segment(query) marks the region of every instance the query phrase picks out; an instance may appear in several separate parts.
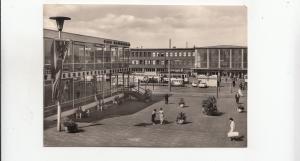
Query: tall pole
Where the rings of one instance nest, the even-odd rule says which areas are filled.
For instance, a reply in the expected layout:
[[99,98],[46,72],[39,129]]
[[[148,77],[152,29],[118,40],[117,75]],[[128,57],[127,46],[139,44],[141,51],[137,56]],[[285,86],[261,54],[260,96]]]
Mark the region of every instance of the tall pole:
[[219,90],[218,91],[219,85],[219,78],[218,80],[219,76],[217,74],[217,99],[218,97],[218,92]]
[[[51,18],[49,19],[56,20],[57,27],[59,36],[59,39],[61,39],[61,34],[63,27],[64,21],[67,20],[71,20],[71,18],[67,17],[57,16],[59,17],[49,17]],[[60,99],[60,95],[59,98],[56,98],[57,106],[57,131],[61,132],[61,112]],[[59,78],[60,80],[61,78],[61,74]],[[63,62],[62,60],[62,64],[63,66]],[[56,90],[60,90],[62,89],[58,89]],[[62,70],[62,66],[61,69],[59,70]],[[55,50],[54,52],[56,52]]]
[[168,69],[168,76],[169,80],[168,83],[169,88],[169,92],[171,92],[171,59],[169,60]]

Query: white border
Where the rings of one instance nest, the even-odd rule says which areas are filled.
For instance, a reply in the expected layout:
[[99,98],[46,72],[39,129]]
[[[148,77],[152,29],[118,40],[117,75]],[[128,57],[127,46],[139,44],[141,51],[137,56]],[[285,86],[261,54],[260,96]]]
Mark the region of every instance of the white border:
[[[248,105],[249,109],[248,118],[248,148],[153,148],[44,148],[42,142],[42,103],[43,98],[42,87],[42,55],[42,46],[43,13],[42,9],[44,3],[64,3],[68,4],[81,3],[88,3],[84,0],[42,1],[3,0],[1,14],[2,64],[2,96],[1,100],[2,114],[2,160],[7,161],[27,160],[34,161],[70,160],[74,161],[85,160],[91,161],[96,160],[109,160],[114,161],[118,160],[129,161],[135,160],[152,161],[181,161],[185,160],[192,161],[200,160],[209,161],[236,161],[240,160],[251,161],[264,161],[268,160],[277,161],[284,161],[300,160],[300,156],[296,152],[297,148],[299,152],[299,138],[300,130],[298,114],[300,111],[296,104],[300,95],[297,91],[300,75],[296,69],[300,69],[300,65],[297,61],[300,57],[295,42],[299,42],[299,15],[299,0],[275,0],[271,1],[263,0],[241,1],[237,0],[223,1],[218,0],[206,1],[187,0],[183,1],[166,0],[162,2],[158,0],[146,1],[127,1],[126,4],[183,4],[187,5],[191,4],[244,5],[248,6],[248,42],[249,64],[249,81],[250,85]],[[108,1],[100,1],[105,4],[120,4],[122,1]],[[90,4],[100,3],[95,0],[88,0]]]

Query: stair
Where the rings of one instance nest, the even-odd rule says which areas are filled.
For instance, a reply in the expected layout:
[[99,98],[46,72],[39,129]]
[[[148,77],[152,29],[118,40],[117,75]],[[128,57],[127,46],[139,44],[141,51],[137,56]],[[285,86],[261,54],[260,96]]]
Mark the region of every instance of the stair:
[[153,94],[149,93],[146,93],[146,90],[142,89],[144,88],[139,87],[139,89],[136,87],[132,88],[128,88],[128,89],[124,91],[125,97],[126,95],[128,96],[132,96],[139,100],[140,101],[146,101],[150,99],[151,99],[151,95]]

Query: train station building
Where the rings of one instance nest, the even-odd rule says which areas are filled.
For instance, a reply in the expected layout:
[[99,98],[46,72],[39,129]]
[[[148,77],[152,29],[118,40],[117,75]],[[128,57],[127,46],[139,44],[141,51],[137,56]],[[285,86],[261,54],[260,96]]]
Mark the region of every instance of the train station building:
[[191,48],[139,48],[131,49],[130,60],[130,64],[129,66],[133,72],[152,72],[161,73],[168,72],[169,64],[170,63],[170,68],[171,72],[176,72],[190,74],[195,74],[214,75],[219,74],[231,76],[231,75],[240,76],[247,74],[247,47],[241,46],[235,46],[222,45],[218,46],[197,47]]
[[[129,65],[130,43],[128,42],[95,37],[63,32],[62,35],[62,39],[70,41],[69,49],[64,61],[63,66],[62,80],[63,86],[63,93],[61,99],[62,112],[100,100],[113,97],[121,93],[125,87],[129,85],[129,73]],[[54,49],[55,49],[54,39],[58,39],[57,31],[53,30],[44,29],[44,109],[44,117],[52,115],[56,113],[56,106],[54,101],[52,98],[52,91],[53,79],[51,76],[51,67]],[[122,83],[118,83],[118,80],[122,80]],[[122,77],[121,79],[117,77]]]

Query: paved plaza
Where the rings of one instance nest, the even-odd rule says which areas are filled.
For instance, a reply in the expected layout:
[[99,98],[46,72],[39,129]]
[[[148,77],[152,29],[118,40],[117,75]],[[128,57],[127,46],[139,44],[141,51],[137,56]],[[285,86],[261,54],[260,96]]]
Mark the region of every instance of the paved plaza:
[[[216,96],[216,88],[208,88],[204,89],[189,87],[177,87],[172,89],[172,94],[167,105],[164,104],[163,96],[159,95],[168,89],[164,87],[154,90],[153,101],[148,103],[133,101],[129,101],[118,106],[113,106],[101,112],[93,113],[91,117],[82,120],[78,123],[81,132],[75,133],[57,132],[55,127],[49,127],[44,130],[44,146],[87,146],[120,147],[202,147],[247,147],[247,95],[245,90],[244,95],[239,101],[245,105],[246,112],[240,113],[236,111],[236,105],[234,97],[234,91],[238,89],[231,89],[225,83],[220,91],[218,101],[218,108],[221,113],[221,116],[208,116],[201,113],[202,104],[202,100],[210,96]],[[163,108],[167,119],[166,125],[151,125],[151,114],[153,109]],[[234,118],[236,123],[236,130],[244,137],[238,141],[232,141],[226,136],[229,129],[229,117]],[[175,124],[176,117],[179,112],[184,112],[187,116],[187,123],[182,125]],[[186,105],[184,108],[179,108],[178,103],[180,98],[184,98]]]

